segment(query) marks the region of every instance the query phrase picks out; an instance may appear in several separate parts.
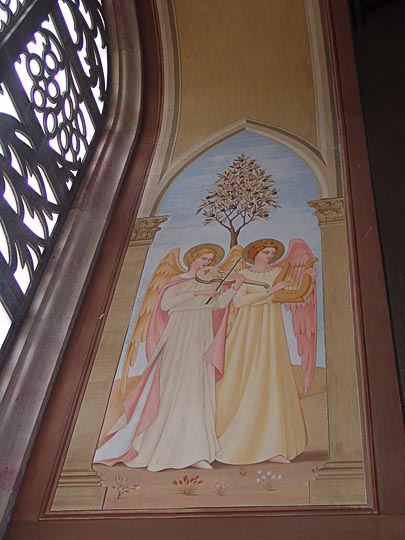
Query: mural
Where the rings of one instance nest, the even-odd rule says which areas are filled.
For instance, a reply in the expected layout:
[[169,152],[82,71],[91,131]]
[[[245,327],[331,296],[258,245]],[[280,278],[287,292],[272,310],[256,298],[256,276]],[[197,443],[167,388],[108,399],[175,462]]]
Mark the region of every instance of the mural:
[[51,511],[122,511],[134,513],[222,512],[226,508],[259,512],[270,507],[366,505],[361,414],[362,399],[357,366],[361,353],[354,330],[356,320],[347,234],[341,149],[323,8],[318,2],[264,2],[254,8],[242,1],[231,11],[227,2],[157,2],[162,38],[165,83],[161,128],[138,212],[108,310],[99,314],[102,335],[91,353],[92,368],[71,428],[61,471],[57,476],[50,505]]
[[[307,202],[318,197],[316,181],[304,161],[283,145],[245,130],[208,150],[182,171],[165,194],[156,213],[165,220],[148,251],[92,466],[110,487],[105,504],[105,508],[182,507],[173,494],[200,495],[199,505],[216,506],[216,496],[232,496],[232,504],[263,505],[263,492],[279,492],[281,496],[265,504],[285,504],[285,497],[294,504],[307,504],[308,480],[326,458],[327,446],[325,364],[320,233],[317,220]],[[182,476],[172,469],[184,469]],[[287,490],[281,494],[283,482]]]

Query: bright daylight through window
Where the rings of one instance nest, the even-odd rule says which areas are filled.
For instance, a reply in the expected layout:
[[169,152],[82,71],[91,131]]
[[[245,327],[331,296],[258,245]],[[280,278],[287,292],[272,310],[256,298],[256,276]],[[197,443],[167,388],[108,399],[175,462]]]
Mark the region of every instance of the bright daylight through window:
[[107,80],[107,51],[105,21],[101,0],[1,0],[0,5],[0,274],[0,346],[4,356],[24,318],[60,228],[76,193],[101,129],[106,102]]

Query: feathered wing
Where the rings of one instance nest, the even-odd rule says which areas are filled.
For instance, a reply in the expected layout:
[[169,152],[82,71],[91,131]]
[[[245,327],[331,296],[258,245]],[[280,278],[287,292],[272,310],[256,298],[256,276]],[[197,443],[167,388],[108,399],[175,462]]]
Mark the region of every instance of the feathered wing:
[[243,249],[240,245],[236,245],[232,247],[224,261],[218,267],[224,272],[228,272],[234,267],[235,273],[246,267],[242,255]]
[[140,343],[144,342],[146,338],[150,318],[155,304],[161,290],[174,276],[184,273],[185,269],[180,265],[180,248],[174,248],[160,261],[153,274],[149,283],[141,304],[138,315],[128,346],[124,362],[120,388],[122,394],[125,394],[126,387],[129,369],[134,363],[136,359]]
[[[304,302],[292,303],[285,303],[284,306],[287,311],[291,312],[294,331],[297,342],[298,353],[302,361],[302,366],[304,373],[304,389],[305,393],[309,390],[314,376],[316,363],[317,335],[317,310],[316,285],[314,280],[312,289],[310,293],[306,298]],[[288,252],[276,265],[281,266],[283,262],[287,261],[292,265],[305,265],[308,261],[314,257],[312,250],[303,239],[295,238],[290,241]]]
[[[241,246],[237,245],[232,247],[229,253],[226,258],[219,267],[223,271],[227,273],[229,271],[234,267],[234,271],[238,272],[243,269],[246,265],[244,260],[242,256],[243,250]],[[237,309],[231,301],[229,310],[228,321],[227,334],[228,334],[235,320],[237,313]]]

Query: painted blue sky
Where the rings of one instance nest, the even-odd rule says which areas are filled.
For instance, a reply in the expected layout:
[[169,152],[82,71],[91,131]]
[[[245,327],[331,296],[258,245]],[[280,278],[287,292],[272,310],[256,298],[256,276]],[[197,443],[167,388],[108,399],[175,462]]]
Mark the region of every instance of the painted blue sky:
[[[317,219],[313,214],[313,210],[306,205],[307,201],[320,198],[314,176],[303,160],[292,151],[279,143],[244,130],[207,151],[196,159],[182,172],[175,178],[161,202],[155,215],[169,215],[169,219],[163,225],[148,253],[128,332],[130,336],[144,292],[152,274],[161,259],[174,247],[180,247],[182,254],[193,245],[205,242],[214,242],[222,245],[226,252],[229,248],[229,232],[216,222],[203,226],[203,217],[196,212],[202,200],[217,178],[218,173],[224,171],[237,155],[243,153],[257,161],[275,181],[281,208],[272,213],[269,220],[260,219],[250,224],[242,230],[239,236],[238,243],[243,246],[254,240],[265,237],[272,237],[282,241],[288,249],[289,240],[294,237],[302,238],[307,242],[318,259],[318,284],[322,281],[320,232]],[[325,366],[323,319],[321,286],[318,286],[318,341],[317,366]],[[296,351],[296,344],[289,315],[284,313],[291,358],[294,364],[301,363]],[[142,351],[131,374],[139,374],[144,369],[145,361]],[[122,350],[125,354],[126,342]]]

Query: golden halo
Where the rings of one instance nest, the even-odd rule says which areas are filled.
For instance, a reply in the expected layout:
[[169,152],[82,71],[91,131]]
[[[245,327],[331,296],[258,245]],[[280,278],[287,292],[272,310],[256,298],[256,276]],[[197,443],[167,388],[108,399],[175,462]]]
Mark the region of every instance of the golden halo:
[[263,238],[250,243],[244,248],[242,255],[245,261],[246,261],[252,265],[256,256],[261,250],[267,247],[273,247],[277,249],[271,261],[271,264],[278,260],[283,256],[285,249],[284,245],[280,241],[270,238]]
[[221,261],[225,254],[224,249],[220,245],[212,243],[203,243],[190,248],[184,255],[183,260],[188,269],[192,262],[201,255],[207,253],[214,253],[214,258],[211,265],[216,265]]

